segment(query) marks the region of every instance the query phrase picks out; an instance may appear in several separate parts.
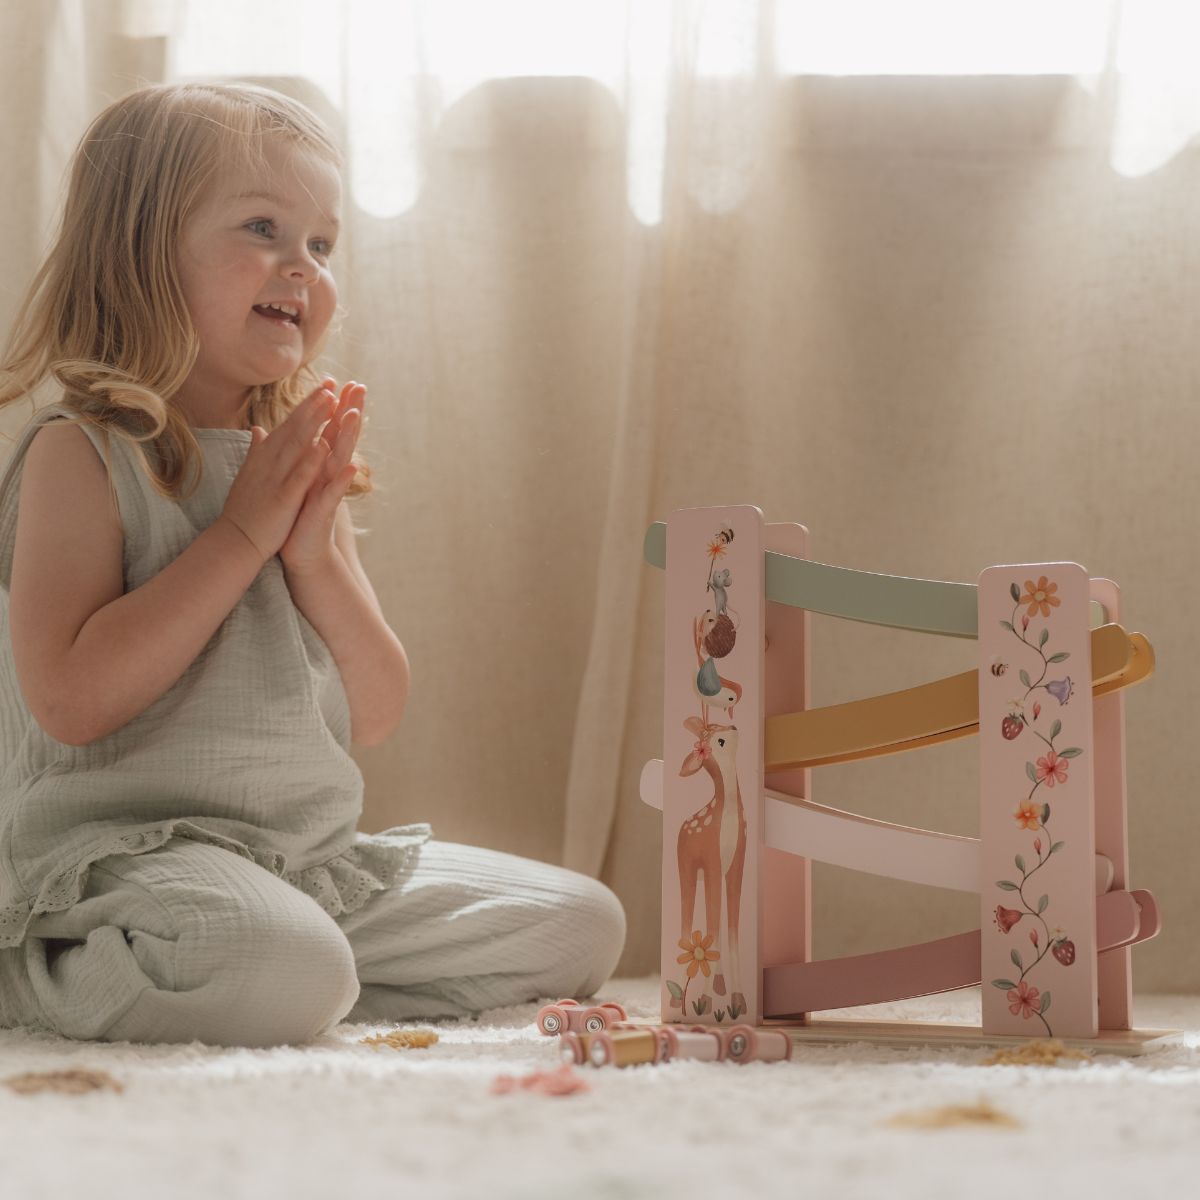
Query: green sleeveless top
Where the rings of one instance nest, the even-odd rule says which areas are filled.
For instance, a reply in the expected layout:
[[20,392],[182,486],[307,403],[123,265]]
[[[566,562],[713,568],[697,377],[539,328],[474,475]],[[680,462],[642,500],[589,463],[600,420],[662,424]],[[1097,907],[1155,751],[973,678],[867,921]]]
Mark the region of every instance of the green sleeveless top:
[[[349,752],[351,713],[332,653],[292,600],[278,555],[269,559],[214,636],[169,690],[121,728],[83,747],[60,743],[40,728],[25,703],[14,667],[7,611],[24,452],[42,423],[74,414],[62,403],[40,407],[17,438],[0,480],[0,947],[20,945],[32,913],[67,909],[82,895],[90,863],[109,855],[146,853],[174,837],[207,842],[250,859],[303,891],[333,916],[360,908],[374,891],[390,886],[410,867],[418,846],[432,836],[429,824],[403,825],[371,836],[355,829],[362,810],[363,778]],[[158,494],[125,441],[81,424],[103,462],[107,443],[124,536],[123,573],[125,592],[143,585],[177,557],[218,515],[251,444],[249,430],[195,429],[204,458],[201,482],[192,497],[179,503]]]

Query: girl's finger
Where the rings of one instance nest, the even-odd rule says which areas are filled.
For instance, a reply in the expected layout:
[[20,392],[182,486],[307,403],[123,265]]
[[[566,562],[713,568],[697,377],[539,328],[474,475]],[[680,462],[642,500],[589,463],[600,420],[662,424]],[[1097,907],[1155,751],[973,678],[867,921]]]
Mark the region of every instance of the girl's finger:
[[352,409],[343,418],[329,466],[331,478],[341,472],[351,460],[357,439],[359,422],[357,411]]

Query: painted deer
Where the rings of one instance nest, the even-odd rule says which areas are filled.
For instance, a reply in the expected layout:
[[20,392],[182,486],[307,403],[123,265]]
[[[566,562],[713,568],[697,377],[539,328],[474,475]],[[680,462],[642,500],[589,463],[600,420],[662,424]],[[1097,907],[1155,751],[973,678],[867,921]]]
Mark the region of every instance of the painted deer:
[[740,989],[738,958],[738,928],[747,829],[736,765],[738,733],[735,725],[706,724],[693,715],[685,719],[684,726],[699,739],[681,765],[680,776],[688,776],[703,768],[712,780],[714,792],[708,803],[681,823],[677,844],[677,859],[680,888],[681,940],[689,940],[694,915],[698,875],[704,874],[706,936],[714,936],[721,957],[712,987],[718,995],[726,995],[725,970],[729,975],[732,1017],[746,1010],[746,1001]]

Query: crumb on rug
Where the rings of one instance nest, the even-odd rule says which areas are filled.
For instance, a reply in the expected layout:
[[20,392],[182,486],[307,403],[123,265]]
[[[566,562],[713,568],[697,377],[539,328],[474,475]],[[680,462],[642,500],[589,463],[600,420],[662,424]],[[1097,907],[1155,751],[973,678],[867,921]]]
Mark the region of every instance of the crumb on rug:
[[901,1127],[928,1128],[945,1128],[959,1126],[977,1126],[1020,1127],[1021,1123],[1017,1119],[993,1106],[985,1099],[981,1098],[975,1105],[952,1105],[898,1114],[890,1118],[886,1124]]
[[438,1035],[433,1029],[397,1029],[385,1034],[370,1035],[360,1039],[360,1044],[367,1044],[377,1049],[384,1045],[397,1049],[428,1047],[438,1042]]
[[17,1093],[30,1094],[47,1091],[68,1094],[80,1094],[105,1088],[122,1093],[125,1087],[105,1071],[75,1068],[63,1070],[43,1072],[28,1072],[6,1078],[3,1083]]
[[1056,1065],[1061,1059],[1071,1059],[1089,1061],[1092,1056],[1080,1050],[1068,1048],[1058,1039],[1031,1041],[1017,1048],[1006,1048],[998,1050],[983,1061],[982,1065],[1038,1065],[1049,1066]]

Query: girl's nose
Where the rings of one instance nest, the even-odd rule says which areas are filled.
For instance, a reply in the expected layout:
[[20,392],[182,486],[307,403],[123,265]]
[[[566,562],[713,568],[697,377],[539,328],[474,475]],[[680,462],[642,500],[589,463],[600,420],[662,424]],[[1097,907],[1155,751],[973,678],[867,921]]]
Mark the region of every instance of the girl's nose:
[[313,255],[299,251],[289,257],[285,265],[285,272],[290,276],[298,276],[306,280],[312,281],[317,278],[319,271],[319,264]]

